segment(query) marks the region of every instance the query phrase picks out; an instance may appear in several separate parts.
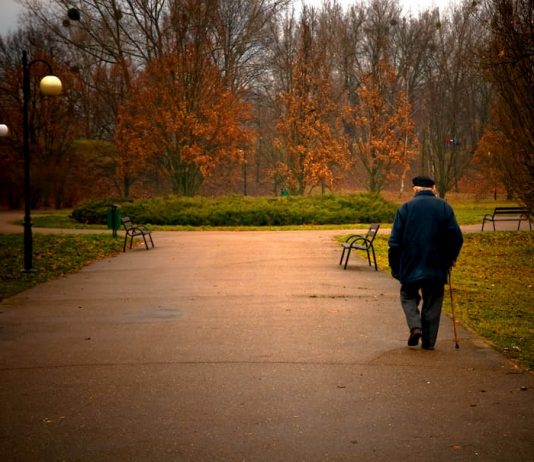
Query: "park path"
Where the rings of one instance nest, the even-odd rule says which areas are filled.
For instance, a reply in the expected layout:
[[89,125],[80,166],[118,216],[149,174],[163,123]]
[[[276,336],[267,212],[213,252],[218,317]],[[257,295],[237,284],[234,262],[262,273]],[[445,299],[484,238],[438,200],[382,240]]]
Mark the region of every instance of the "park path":
[[460,328],[460,350],[454,348],[451,320],[444,316],[435,352],[406,348],[407,331],[398,299],[398,283],[354,255],[346,272],[339,267],[339,246],[332,237],[340,231],[216,232],[155,232],[155,250],[139,247],[120,256],[99,261],[74,274],[43,284],[0,303],[0,451],[4,460],[155,461],[501,461],[531,461],[534,455],[534,377],[515,367],[476,336]]

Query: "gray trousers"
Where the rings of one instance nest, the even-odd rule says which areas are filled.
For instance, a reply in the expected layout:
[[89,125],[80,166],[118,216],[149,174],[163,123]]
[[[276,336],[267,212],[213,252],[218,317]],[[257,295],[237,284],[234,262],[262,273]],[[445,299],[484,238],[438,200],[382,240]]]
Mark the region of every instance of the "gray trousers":
[[[405,314],[409,329],[420,328],[422,331],[422,344],[426,347],[433,347],[437,338],[439,328],[441,311],[444,297],[444,285],[441,281],[429,280],[425,280],[401,285],[400,294],[401,304]],[[418,308],[422,299],[421,310]]]

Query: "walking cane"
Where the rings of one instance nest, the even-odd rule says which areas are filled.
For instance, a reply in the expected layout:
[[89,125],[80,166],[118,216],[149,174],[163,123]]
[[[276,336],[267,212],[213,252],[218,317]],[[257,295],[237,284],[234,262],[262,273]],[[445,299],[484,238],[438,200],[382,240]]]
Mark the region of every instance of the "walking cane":
[[454,334],[455,348],[459,350],[459,346],[457,332],[456,324],[454,307],[453,298],[453,291],[452,284],[451,271],[450,269],[448,273],[449,279],[449,285],[450,297],[451,305],[452,319],[454,331]]

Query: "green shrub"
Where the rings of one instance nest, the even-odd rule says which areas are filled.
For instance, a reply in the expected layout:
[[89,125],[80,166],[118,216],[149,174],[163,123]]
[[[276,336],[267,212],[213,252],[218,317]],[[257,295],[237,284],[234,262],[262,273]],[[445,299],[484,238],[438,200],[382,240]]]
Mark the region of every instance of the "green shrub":
[[70,217],[80,223],[89,224],[107,224],[107,215],[113,204],[114,205],[118,205],[122,208],[124,204],[128,204],[130,201],[122,199],[112,198],[104,198],[92,200],[81,205],[73,210]]
[[84,223],[105,223],[107,214],[112,204],[120,204],[122,215],[127,215],[137,224],[199,226],[274,226],[316,224],[346,224],[351,223],[392,222],[397,206],[375,194],[352,194],[343,196],[303,196],[275,197],[226,196],[217,198],[169,196],[125,202],[114,199],[104,199],[90,202],[79,207],[72,212],[72,218]]

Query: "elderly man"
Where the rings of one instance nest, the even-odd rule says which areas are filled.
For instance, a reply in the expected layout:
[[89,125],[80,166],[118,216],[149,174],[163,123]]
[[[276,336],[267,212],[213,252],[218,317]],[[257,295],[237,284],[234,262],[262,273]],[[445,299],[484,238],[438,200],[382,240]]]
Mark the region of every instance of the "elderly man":
[[[388,257],[392,275],[401,282],[400,298],[410,332],[408,346],[417,346],[422,337],[422,349],[433,350],[437,337],[447,275],[459,255],[463,242],[463,238],[452,208],[448,203],[436,196],[435,181],[427,176],[416,176],[413,180],[414,197],[405,203],[397,210],[389,241]],[[418,307],[422,299],[421,309]]]

